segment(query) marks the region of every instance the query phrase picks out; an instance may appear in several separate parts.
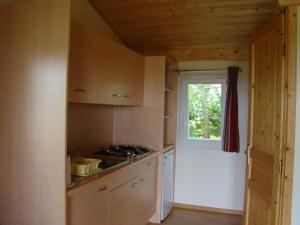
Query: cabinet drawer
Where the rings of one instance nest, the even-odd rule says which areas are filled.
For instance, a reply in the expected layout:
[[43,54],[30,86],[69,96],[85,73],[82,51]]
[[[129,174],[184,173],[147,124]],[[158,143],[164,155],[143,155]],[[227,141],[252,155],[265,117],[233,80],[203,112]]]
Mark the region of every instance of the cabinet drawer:
[[141,162],[140,166],[139,167],[139,174],[142,174],[157,166],[158,162],[158,158],[156,157],[148,159],[144,160],[146,161]]
[[137,177],[138,177],[139,173],[138,166],[136,165],[134,165],[123,169],[118,172],[117,172],[111,176],[110,185],[111,183],[111,190],[113,190],[131,180]]

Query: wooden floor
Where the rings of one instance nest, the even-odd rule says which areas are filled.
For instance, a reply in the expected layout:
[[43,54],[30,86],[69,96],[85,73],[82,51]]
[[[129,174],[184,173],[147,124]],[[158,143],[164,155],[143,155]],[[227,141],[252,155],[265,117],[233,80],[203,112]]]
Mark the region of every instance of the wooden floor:
[[232,215],[216,213],[205,212],[195,211],[183,209],[174,209],[170,215],[166,218],[162,225],[242,225],[243,223],[243,217],[239,215]]

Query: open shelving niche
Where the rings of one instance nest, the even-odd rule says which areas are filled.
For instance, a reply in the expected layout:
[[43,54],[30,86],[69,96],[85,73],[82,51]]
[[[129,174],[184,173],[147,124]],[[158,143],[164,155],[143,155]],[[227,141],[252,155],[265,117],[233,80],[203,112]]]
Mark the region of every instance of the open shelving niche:
[[167,58],[166,61],[165,87],[164,112],[164,151],[166,151],[170,149],[175,148],[176,139],[177,117],[177,97],[178,75],[178,66],[177,62],[176,62],[171,59]]

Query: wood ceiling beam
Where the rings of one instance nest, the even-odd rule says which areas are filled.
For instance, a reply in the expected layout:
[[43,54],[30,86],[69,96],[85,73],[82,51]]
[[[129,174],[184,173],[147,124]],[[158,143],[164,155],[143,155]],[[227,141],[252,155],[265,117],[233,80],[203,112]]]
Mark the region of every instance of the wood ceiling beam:
[[208,60],[249,60],[249,49],[247,48],[241,48],[239,49],[197,49],[175,50],[168,50],[146,51],[140,51],[140,53],[146,56],[156,56],[160,55],[169,57],[177,61],[187,61]]
[[284,6],[293,5],[300,5],[300,0],[279,0],[279,4]]

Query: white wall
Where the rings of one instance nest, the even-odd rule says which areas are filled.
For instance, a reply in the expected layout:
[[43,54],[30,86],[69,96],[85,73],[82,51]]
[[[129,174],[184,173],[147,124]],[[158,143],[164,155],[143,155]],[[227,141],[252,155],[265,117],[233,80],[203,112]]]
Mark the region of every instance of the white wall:
[[176,170],[175,191],[175,202],[179,203],[218,208],[243,211],[244,205],[245,175],[246,171],[246,156],[244,152],[247,148],[248,99],[248,83],[249,65],[247,61],[203,61],[199,62],[183,62],[179,63],[179,69],[224,69],[230,66],[238,66],[243,70],[239,75],[238,83],[239,111],[240,142],[241,146],[240,153],[225,153],[220,150],[196,149],[177,148]]
[[[292,212],[292,225],[300,225],[300,213],[299,215],[300,209],[300,137],[300,86],[300,82],[298,82],[297,83],[297,96],[296,105],[297,103],[296,110],[296,138],[295,149],[294,170],[293,187]],[[297,65],[300,65],[300,18],[298,15],[297,21],[297,54]],[[299,81],[300,79],[300,69],[298,66],[297,68],[297,80]],[[300,14],[300,7],[298,7],[298,14],[299,16]]]

